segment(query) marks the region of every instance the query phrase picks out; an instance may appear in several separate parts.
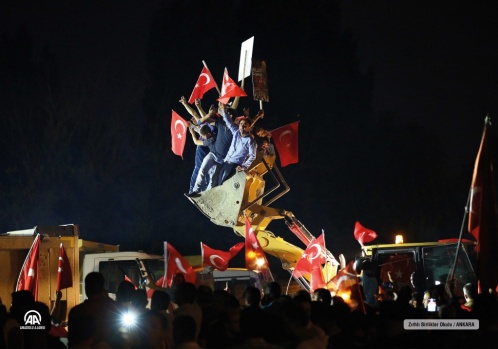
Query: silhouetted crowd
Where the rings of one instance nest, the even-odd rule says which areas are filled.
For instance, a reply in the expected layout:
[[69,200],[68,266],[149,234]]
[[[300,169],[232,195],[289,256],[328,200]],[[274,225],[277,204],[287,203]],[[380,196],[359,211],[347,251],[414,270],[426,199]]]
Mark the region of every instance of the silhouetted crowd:
[[[206,285],[197,286],[186,281],[175,282],[171,289],[155,288],[149,300],[147,292],[128,281],[121,281],[114,301],[104,289],[105,281],[103,274],[92,272],[85,277],[86,301],[70,309],[67,326],[67,340],[62,340],[56,332],[47,305],[35,301],[31,293],[27,291],[14,292],[9,313],[3,304],[0,308],[1,348],[67,348],[115,348],[286,348],[300,349],[341,348],[424,348],[431,347],[452,348],[495,347],[498,330],[498,304],[496,296],[490,293],[477,294],[474,287],[468,284],[464,286],[464,298],[454,296],[451,287],[437,286],[428,291],[427,297],[420,297],[408,287],[393,290],[388,287],[380,287],[374,304],[361,301],[354,308],[340,296],[332,296],[327,289],[318,289],[311,293],[301,290],[292,295],[282,295],[278,282],[268,282],[263,291],[251,286],[246,288],[241,301],[225,290],[213,290]],[[402,323],[408,319],[443,321],[447,319],[479,320],[479,330],[406,330]],[[26,313],[35,310],[41,315],[41,329],[26,328]],[[436,311],[428,312],[428,297],[437,301]]]

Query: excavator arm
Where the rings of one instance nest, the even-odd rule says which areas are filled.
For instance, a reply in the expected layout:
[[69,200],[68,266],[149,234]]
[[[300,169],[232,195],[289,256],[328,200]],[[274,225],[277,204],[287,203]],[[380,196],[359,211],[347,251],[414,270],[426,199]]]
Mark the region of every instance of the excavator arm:
[[[287,193],[290,189],[275,164],[276,155],[271,156],[258,156],[247,172],[241,171],[228,179],[221,185],[201,193],[194,197],[188,197],[190,201],[214,223],[221,226],[232,227],[237,235],[245,238],[245,218],[249,217],[254,231],[261,246],[265,252],[279,259],[282,264],[282,268],[291,272],[303,254],[303,249],[287,242],[282,238],[274,235],[271,231],[267,230],[268,225],[275,219],[284,219],[287,226],[303,243],[305,247],[309,244],[314,237],[294,215],[291,211],[270,207],[272,203]],[[336,273],[339,264],[331,252],[327,250],[327,263],[323,269],[325,279],[330,280]],[[305,288],[309,288],[308,277],[296,279]],[[272,184],[268,189],[263,175],[270,177]]]

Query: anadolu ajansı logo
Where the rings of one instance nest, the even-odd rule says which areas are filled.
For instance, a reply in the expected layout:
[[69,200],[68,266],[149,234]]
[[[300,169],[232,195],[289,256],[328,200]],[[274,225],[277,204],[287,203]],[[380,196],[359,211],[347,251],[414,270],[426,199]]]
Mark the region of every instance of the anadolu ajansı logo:
[[24,326],[20,326],[20,329],[45,330],[45,326],[41,324],[42,322],[42,318],[39,312],[35,310],[30,310],[25,313],[24,318]]

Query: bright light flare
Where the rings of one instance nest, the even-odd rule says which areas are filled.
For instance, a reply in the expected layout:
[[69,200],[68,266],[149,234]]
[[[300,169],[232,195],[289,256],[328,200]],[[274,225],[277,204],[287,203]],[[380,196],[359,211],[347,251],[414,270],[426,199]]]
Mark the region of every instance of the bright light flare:
[[340,292],[336,295],[342,298],[346,303],[350,302],[350,296],[351,298],[350,292]]
[[135,326],[137,318],[135,314],[131,312],[127,312],[122,315],[122,319],[121,320],[123,325],[127,327]]
[[395,236],[395,244],[403,244],[404,242],[403,235],[399,234]]
[[263,258],[260,258],[256,259],[256,265],[259,267],[261,267],[265,265],[265,262]]

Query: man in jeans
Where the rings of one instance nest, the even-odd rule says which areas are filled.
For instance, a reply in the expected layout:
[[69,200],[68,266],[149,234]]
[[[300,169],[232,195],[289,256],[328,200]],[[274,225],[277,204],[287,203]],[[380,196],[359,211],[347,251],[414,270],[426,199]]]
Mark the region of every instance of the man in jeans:
[[[251,127],[251,121],[247,118],[240,119],[238,128],[228,115],[226,110],[226,106],[222,104],[220,107],[223,119],[233,135],[232,141],[229,149],[220,168],[217,185],[221,185],[228,178],[232,175],[234,171],[246,171],[250,166],[256,157],[256,151],[257,145],[250,131]],[[214,180],[213,182],[213,188],[215,185]]]
[[[195,124],[197,129],[202,125],[206,125],[210,126],[212,133],[216,135],[216,130],[213,126],[208,123],[200,122],[201,118],[200,115],[204,115],[205,113],[201,106],[200,99],[195,99],[195,104],[199,112],[197,112],[188,104],[184,96],[182,96],[179,101],[186,109],[192,117],[191,121]],[[195,164],[193,172],[191,176],[189,188],[189,193],[192,193],[200,168],[204,159],[210,150],[208,147],[201,144],[196,146],[195,160]],[[205,139],[201,137],[201,140]]]
[[206,146],[211,150],[204,158],[198,172],[192,191],[189,195],[195,195],[202,191],[209,189],[209,185],[212,181],[209,178],[209,171],[214,170],[213,176],[217,174],[218,165],[223,161],[217,153],[216,146],[217,139],[208,126],[204,124],[200,129],[200,134],[204,139],[202,141],[194,130],[192,123],[189,128],[191,134],[194,142],[198,146]]

